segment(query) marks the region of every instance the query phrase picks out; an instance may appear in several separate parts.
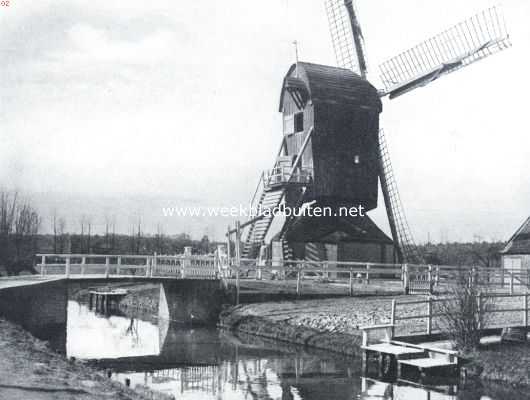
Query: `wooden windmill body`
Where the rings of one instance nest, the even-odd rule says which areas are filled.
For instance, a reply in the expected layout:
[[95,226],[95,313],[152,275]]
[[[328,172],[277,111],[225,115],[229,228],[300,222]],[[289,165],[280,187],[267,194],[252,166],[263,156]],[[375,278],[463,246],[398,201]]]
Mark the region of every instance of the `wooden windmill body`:
[[[252,201],[261,214],[250,222],[242,257],[253,258],[257,256],[267,237],[272,238],[274,258],[320,260],[378,262],[414,262],[419,260],[403,211],[383,133],[379,125],[379,116],[382,111],[381,98],[387,96],[392,99],[423,86],[445,75],[510,46],[502,17],[496,8],[488,9],[380,65],[381,79],[386,89],[378,90],[365,78],[367,73],[362,32],[351,0],[325,0],[338,67],[299,62],[290,67],[283,82],[280,98],[280,111],[284,120],[282,143],[273,169],[262,174]],[[273,209],[281,204],[293,210],[308,204],[331,212],[325,216],[291,215],[285,217],[278,232],[269,232],[275,216],[271,213],[262,211]],[[382,192],[392,236],[392,240],[366,215],[345,215],[345,210],[355,208],[370,211],[377,207],[379,184]]]

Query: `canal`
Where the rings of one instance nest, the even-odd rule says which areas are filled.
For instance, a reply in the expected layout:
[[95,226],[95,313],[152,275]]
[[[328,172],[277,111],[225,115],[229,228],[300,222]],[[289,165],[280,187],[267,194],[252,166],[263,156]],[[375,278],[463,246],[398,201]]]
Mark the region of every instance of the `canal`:
[[235,335],[214,328],[188,327],[159,322],[144,315],[131,315],[115,309],[110,315],[95,313],[87,304],[69,300],[67,310],[67,321],[66,332],[58,335],[52,341],[53,345],[67,356],[89,361],[108,373],[114,380],[128,384],[132,387],[148,387],[176,399],[189,400],[288,399],[318,400],[322,399],[435,400],[463,399],[468,400],[502,400],[508,397],[513,400],[528,399],[526,395],[508,389],[481,385],[459,388],[457,382],[441,381],[432,383],[426,388],[409,383],[380,378],[377,371],[368,370],[367,376],[363,376],[360,360],[249,336]]

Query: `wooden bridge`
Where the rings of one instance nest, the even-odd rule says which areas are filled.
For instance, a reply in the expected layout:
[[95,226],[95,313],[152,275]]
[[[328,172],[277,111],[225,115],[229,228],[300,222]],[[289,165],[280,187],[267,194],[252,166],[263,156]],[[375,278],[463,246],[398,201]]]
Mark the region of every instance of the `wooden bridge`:
[[236,288],[236,293],[240,291],[241,282],[260,281],[263,285],[282,282],[287,286],[281,289],[300,295],[310,287],[312,292],[317,293],[325,287],[333,286],[335,294],[349,295],[353,296],[360,287],[364,289],[378,285],[384,288],[391,286],[406,294],[430,294],[443,292],[456,283],[469,282],[491,291],[514,294],[528,289],[530,281],[528,270],[509,271],[498,268],[485,268],[470,266],[446,266],[328,261],[313,261],[299,260],[291,261],[248,259],[242,258],[237,253],[233,258],[219,251],[212,255],[193,255],[189,252],[178,255],[108,255],[86,254],[39,254],[36,267],[41,276],[61,276],[67,279],[103,278],[113,280],[126,279],[218,279]]

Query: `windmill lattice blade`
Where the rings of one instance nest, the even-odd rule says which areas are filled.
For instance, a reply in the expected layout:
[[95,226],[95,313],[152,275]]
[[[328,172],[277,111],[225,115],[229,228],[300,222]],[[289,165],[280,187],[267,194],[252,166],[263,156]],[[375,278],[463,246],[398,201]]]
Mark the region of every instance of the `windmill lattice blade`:
[[503,15],[499,7],[493,7],[483,11],[387,61],[380,65],[380,77],[385,87],[385,91],[392,99],[414,89],[425,85],[438,78],[507,48],[511,46]]
[[383,128],[379,130],[379,151],[381,174],[380,178],[385,204],[394,242],[398,246],[399,250],[400,262],[415,263],[422,263],[423,260],[415,244],[411,230],[407,221],[399,193],[389,153]]
[[351,22],[344,0],[325,0],[325,6],[329,24],[333,46],[338,66],[344,68],[349,69],[361,75],[361,68],[355,46]]

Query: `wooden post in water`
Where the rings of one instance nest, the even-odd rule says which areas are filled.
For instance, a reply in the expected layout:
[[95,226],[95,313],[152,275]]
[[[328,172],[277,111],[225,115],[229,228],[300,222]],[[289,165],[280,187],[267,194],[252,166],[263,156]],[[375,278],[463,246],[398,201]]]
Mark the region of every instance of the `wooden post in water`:
[[66,258],[65,275],[68,280],[70,277],[70,256],[67,256]]

